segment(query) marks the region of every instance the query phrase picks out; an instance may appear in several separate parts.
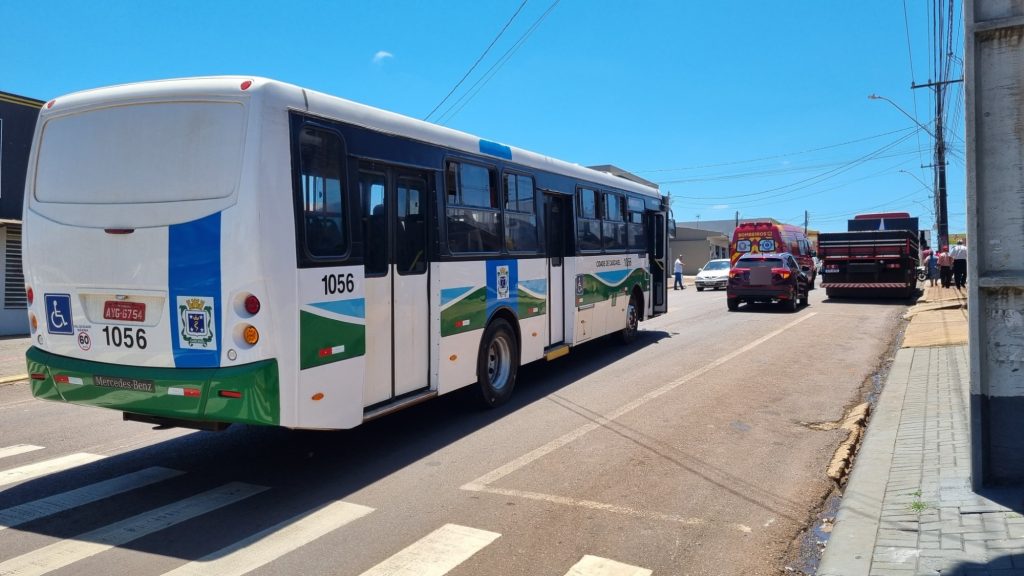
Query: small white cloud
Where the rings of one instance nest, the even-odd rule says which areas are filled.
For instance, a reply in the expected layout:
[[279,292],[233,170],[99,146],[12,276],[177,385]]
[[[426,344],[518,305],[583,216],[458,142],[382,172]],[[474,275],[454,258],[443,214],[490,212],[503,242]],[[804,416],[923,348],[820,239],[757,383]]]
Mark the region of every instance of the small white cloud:
[[391,52],[381,50],[375,53],[372,59],[373,63],[377,64],[381,62],[386,59],[393,58],[395,57]]
[[712,210],[721,210],[728,209],[730,205],[726,204],[717,204],[712,206],[711,207]]

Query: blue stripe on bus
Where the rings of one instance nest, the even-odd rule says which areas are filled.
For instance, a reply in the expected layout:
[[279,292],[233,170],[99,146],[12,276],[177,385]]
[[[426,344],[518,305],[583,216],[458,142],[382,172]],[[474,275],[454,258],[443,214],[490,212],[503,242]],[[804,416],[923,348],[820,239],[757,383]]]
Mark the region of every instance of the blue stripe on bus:
[[519,286],[536,294],[542,296],[546,295],[547,291],[547,279],[535,279],[533,280],[521,280],[518,282]]
[[441,298],[440,305],[444,306],[466,294],[475,288],[472,285],[467,287],[447,288],[441,290],[440,294]]
[[631,272],[631,270],[618,270],[614,271],[598,272],[594,274],[607,284],[614,286],[620,284]]
[[[486,289],[487,318],[490,319],[495,309],[500,306],[508,306],[515,312],[518,308],[518,262],[514,260],[488,260],[486,272],[487,290]],[[499,286],[501,282],[505,282],[504,287]]]
[[310,306],[322,309],[335,314],[356,318],[365,319],[365,298],[357,298],[353,299],[341,300],[316,303],[311,303]]
[[[172,350],[176,367],[193,368],[219,367],[222,328],[221,323],[221,216],[219,212],[203,218],[169,227],[168,268],[169,302]],[[213,339],[203,347],[202,341],[182,347],[182,314],[178,302],[179,297],[202,299],[207,304],[212,303]]]
[[481,153],[487,154],[498,157],[511,160],[512,156],[511,148],[505,145],[500,144],[496,142],[481,139],[479,142],[479,149]]

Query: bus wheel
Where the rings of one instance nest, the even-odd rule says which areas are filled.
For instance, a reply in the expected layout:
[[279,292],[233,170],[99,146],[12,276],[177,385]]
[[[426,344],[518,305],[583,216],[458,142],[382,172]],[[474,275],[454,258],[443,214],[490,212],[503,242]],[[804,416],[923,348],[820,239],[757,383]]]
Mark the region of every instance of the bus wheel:
[[515,384],[519,363],[519,349],[513,329],[507,321],[501,318],[496,318],[488,326],[484,333],[478,358],[477,374],[480,394],[485,405],[489,407],[499,406],[510,398]]
[[639,311],[640,304],[635,291],[631,296],[628,304],[626,308],[626,326],[620,331],[619,336],[622,343],[629,344],[635,341],[638,333]]

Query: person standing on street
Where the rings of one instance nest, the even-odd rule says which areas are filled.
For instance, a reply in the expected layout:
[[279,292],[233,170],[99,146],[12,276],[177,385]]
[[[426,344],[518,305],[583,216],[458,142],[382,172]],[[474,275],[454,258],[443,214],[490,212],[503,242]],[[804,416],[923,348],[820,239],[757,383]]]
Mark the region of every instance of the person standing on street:
[[683,269],[683,264],[681,255],[677,257],[674,263],[674,276],[675,280],[674,285],[674,290],[681,289],[685,289],[682,279]]
[[948,251],[948,246],[942,246],[942,247],[938,255],[938,262],[940,273],[941,284],[943,288],[949,288],[951,283],[952,269],[953,260]]
[[925,262],[927,273],[927,277],[931,287],[935,287],[935,281],[939,278],[938,259],[936,255],[929,249]]
[[962,239],[958,239],[956,245],[950,248],[949,254],[952,259],[952,272],[955,287],[959,290],[963,288],[966,283],[967,261],[967,249]]

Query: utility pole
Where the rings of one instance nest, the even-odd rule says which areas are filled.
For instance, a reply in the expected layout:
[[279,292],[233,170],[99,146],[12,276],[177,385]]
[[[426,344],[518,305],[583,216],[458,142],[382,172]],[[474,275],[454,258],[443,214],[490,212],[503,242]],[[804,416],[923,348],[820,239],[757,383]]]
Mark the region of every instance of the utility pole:
[[937,233],[937,247],[948,245],[947,193],[946,188],[946,165],[943,120],[944,113],[943,108],[943,86],[947,84],[962,82],[962,79],[934,82],[922,84],[912,83],[911,89],[927,87],[934,88],[935,96],[935,150],[934,154],[935,182],[935,213]]

